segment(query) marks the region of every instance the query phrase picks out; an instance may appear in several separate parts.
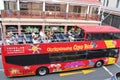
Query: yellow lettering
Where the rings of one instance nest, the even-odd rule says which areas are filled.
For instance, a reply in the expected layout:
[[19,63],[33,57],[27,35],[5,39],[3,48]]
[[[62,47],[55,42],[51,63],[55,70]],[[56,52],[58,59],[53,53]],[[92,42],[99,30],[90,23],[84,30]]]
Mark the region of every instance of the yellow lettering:
[[54,47],[52,48],[47,48],[47,52],[54,52],[67,51],[72,51],[72,47]]
[[93,45],[84,44],[84,49],[89,49],[93,48]]
[[47,48],[47,52],[52,52],[51,49],[52,48]]
[[73,50],[82,50],[83,48],[83,46],[81,45],[74,45],[73,48]]

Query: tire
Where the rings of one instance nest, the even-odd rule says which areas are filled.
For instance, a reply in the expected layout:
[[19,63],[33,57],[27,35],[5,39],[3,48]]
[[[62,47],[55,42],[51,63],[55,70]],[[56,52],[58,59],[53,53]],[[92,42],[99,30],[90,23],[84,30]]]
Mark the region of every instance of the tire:
[[95,65],[95,67],[97,67],[98,68],[103,66],[103,61],[97,61]]
[[48,68],[45,67],[41,67],[37,70],[37,74],[41,76],[43,76],[47,74],[48,72]]

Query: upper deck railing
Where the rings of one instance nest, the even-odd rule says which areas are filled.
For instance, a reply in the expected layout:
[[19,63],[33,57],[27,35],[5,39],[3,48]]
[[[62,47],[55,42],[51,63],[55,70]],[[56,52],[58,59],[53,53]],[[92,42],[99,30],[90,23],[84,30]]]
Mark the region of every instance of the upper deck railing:
[[71,12],[67,13],[66,12],[62,12],[48,11],[43,12],[41,11],[37,11],[33,10],[35,11],[23,10],[19,11],[7,10],[2,10],[4,11],[0,11],[2,12],[1,15],[2,18],[28,18],[43,19],[66,19],[81,20],[93,20],[98,21],[99,19],[99,15],[97,14],[87,14],[89,15],[85,14]]

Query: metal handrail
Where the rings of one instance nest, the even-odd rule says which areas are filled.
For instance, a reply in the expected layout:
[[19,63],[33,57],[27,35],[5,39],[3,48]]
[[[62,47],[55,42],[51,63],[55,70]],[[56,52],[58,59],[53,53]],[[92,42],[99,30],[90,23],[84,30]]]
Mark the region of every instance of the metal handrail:
[[2,10],[2,12],[1,17],[4,18],[33,18],[46,19],[50,19],[48,18],[53,19],[74,19],[78,20],[76,19],[81,20],[99,20],[99,15],[97,14],[89,14],[87,15],[82,13],[68,12],[70,13],[55,11],[48,11],[42,12],[44,11],[31,10],[33,11],[29,10],[22,10],[18,11],[12,10]]

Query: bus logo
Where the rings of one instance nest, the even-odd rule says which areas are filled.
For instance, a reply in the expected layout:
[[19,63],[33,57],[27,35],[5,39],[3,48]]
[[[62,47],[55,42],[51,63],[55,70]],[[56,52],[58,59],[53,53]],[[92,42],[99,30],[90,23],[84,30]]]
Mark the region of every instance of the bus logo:
[[33,54],[37,52],[39,54],[41,53],[38,51],[42,49],[38,47],[40,46],[38,45],[34,45],[31,47],[32,48],[28,50],[33,52]]

